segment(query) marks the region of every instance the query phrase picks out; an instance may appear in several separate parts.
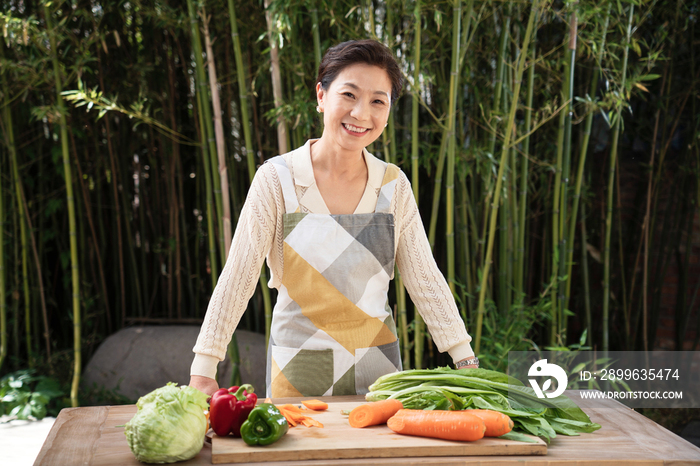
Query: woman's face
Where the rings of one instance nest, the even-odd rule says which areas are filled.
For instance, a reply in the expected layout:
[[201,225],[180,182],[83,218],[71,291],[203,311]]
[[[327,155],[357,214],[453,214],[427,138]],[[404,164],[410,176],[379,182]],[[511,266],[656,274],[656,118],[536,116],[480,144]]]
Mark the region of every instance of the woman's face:
[[344,68],[325,91],[318,82],[316,89],[318,104],[324,116],[324,125],[323,138],[329,138],[328,142],[336,146],[338,150],[360,151],[378,138],[381,134],[389,117],[391,105],[391,82],[387,73],[379,67],[365,64],[355,64]]

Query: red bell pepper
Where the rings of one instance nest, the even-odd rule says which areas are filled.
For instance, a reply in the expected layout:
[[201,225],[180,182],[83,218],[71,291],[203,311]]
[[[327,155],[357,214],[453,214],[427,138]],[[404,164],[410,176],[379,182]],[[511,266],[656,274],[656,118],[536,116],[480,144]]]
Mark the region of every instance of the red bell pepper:
[[245,384],[240,387],[236,386],[220,389],[213,393],[210,402],[210,420],[211,426],[215,433],[220,436],[226,436],[231,434],[235,437],[240,437],[240,430],[241,426],[247,419],[249,414],[255,406],[257,401],[257,397],[252,386],[248,384]]

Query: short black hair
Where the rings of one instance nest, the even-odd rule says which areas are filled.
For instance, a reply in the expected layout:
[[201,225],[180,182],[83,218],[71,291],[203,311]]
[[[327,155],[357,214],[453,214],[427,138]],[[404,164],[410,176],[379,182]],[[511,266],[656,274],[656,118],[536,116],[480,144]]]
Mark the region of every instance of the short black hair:
[[386,72],[391,82],[391,101],[392,105],[400,95],[403,85],[403,77],[399,66],[391,50],[383,44],[374,40],[367,39],[347,41],[336,45],[327,50],[319,66],[317,80],[325,91],[345,67],[360,63],[379,67]]

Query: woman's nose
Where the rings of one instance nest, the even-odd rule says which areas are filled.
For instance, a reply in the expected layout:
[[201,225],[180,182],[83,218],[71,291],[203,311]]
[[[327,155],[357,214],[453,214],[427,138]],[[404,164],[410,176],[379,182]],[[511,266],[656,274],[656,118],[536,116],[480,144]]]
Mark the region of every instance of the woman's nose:
[[356,119],[360,121],[365,120],[369,118],[369,113],[370,109],[368,104],[360,100],[358,100],[353,107],[351,111],[351,116]]

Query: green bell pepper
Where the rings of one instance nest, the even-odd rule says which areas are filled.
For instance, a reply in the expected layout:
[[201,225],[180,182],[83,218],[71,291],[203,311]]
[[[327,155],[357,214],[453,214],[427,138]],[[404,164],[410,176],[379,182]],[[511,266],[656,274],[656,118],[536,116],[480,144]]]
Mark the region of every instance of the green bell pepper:
[[247,445],[268,445],[277,441],[286,434],[289,428],[287,420],[273,404],[265,403],[261,403],[250,412],[247,420],[243,423],[240,430],[241,436]]

